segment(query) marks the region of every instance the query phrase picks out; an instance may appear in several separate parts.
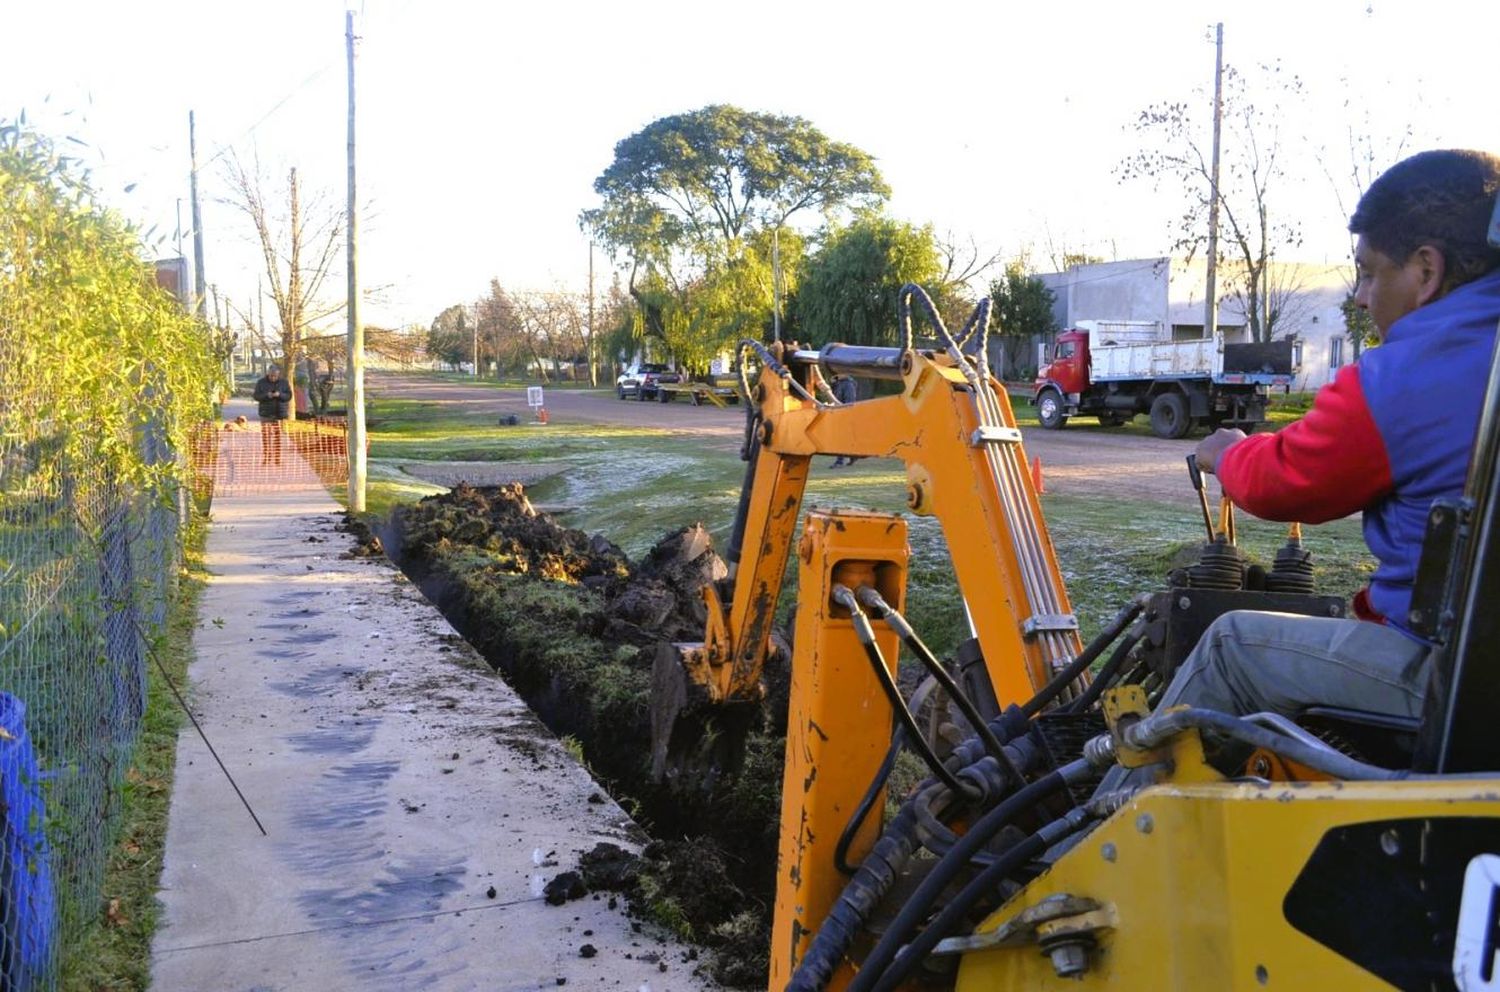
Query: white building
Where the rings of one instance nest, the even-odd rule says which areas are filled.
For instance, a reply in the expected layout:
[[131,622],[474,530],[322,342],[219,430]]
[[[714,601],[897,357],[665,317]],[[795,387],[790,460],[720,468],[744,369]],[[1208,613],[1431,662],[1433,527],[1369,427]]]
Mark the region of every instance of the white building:
[[[1168,329],[1175,340],[1201,339],[1205,332],[1206,263],[1163,257],[1072,266],[1066,272],[1042,274],[1038,277],[1055,294],[1054,313],[1061,328],[1075,327],[1080,321],[1146,321]],[[1274,315],[1273,338],[1292,337],[1299,345],[1301,367],[1293,389],[1314,391],[1331,380],[1337,369],[1357,357],[1345,330],[1341,305],[1351,289],[1351,267],[1302,263],[1271,263],[1269,306]],[[1218,277],[1218,329],[1228,342],[1250,340],[1241,280],[1233,269],[1221,266]]]

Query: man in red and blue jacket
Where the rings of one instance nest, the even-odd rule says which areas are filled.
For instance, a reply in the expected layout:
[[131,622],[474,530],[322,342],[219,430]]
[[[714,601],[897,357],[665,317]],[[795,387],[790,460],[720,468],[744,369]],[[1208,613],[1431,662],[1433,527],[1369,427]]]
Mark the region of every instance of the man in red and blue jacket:
[[1500,181],[1500,157],[1473,151],[1430,151],[1405,159],[1373,182],[1350,221],[1359,278],[1354,301],[1370,314],[1382,342],[1318,393],[1309,414],[1275,434],[1248,436],[1237,430],[1219,430],[1198,445],[1198,464],[1219,477],[1225,493],[1248,512],[1265,519],[1319,523],[1363,510],[1364,536],[1379,565],[1354,602],[1357,621],[1249,612],[1227,613],[1210,627],[1163,694],[1158,706],[1185,704],[1237,714],[1270,711],[1292,716],[1315,704],[1412,717],[1420,715],[1431,646],[1405,627],[1428,512],[1434,499],[1461,494],[1479,419],[1500,318],[1500,253],[1485,240]]

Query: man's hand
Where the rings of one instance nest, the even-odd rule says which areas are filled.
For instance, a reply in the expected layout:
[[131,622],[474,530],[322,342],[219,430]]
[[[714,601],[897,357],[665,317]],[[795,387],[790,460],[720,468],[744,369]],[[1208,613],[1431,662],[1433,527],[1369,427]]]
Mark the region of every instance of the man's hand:
[[1218,460],[1227,449],[1247,437],[1246,433],[1238,429],[1218,429],[1199,443],[1195,450],[1198,467],[1203,471],[1213,473]]

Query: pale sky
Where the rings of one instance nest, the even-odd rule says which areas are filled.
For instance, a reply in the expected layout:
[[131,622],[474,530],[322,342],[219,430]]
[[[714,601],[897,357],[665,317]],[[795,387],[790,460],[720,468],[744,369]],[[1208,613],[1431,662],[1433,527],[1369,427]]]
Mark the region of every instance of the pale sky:
[[[889,212],[1011,255],[1029,247],[1044,268],[1049,245],[1119,258],[1167,254],[1182,196],[1116,181],[1115,168],[1138,142],[1127,126],[1147,104],[1190,99],[1213,78],[1212,23],[1225,22],[1225,61],[1245,66],[1276,60],[1308,81],[1305,106],[1285,120],[1290,181],[1276,201],[1304,222],[1303,261],[1338,261],[1349,249],[1336,201],[1317,159],[1346,165],[1346,124],[1369,113],[1382,142],[1412,123],[1419,148],[1441,145],[1500,149],[1500,107],[1495,104],[1500,5],[1489,0],[1277,0],[1036,3],[930,1],[919,4],[796,2],[477,3],[370,0],[358,5],[359,181],[362,283],[386,288],[364,307],[368,323],[428,324],[445,305],[472,302],[495,276],[508,288],[585,290],[589,247],[576,222],[617,142],[658,117],[718,103],[805,117],[830,136],[871,152],[893,190]],[[242,306],[255,294],[257,262],[244,227],[225,205],[220,153],[258,156],[275,183],[295,164],[307,187],[342,205],[345,196],[346,100],[343,0],[163,0],[147,5],[90,0],[44,4],[8,0],[0,72],[1,116],[23,109],[50,134],[85,139],[105,202],[164,237],[159,253],[174,254],[177,202],[189,227],[187,111],[196,111],[208,280]],[[596,282],[607,285],[609,262],[599,255]]]

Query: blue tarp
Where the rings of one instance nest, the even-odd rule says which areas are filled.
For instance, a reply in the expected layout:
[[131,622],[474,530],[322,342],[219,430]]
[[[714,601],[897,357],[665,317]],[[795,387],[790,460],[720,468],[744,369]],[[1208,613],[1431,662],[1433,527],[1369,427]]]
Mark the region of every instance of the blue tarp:
[[45,834],[45,817],[39,769],[25,725],[25,704],[13,695],[0,692],[0,797],[3,834],[0,838],[0,905],[3,909],[4,948],[0,958],[0,985],[16,992],[44,986],[50,969],[58,922],[49,848]]

